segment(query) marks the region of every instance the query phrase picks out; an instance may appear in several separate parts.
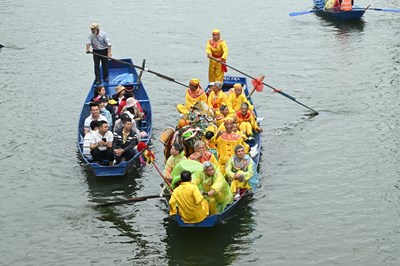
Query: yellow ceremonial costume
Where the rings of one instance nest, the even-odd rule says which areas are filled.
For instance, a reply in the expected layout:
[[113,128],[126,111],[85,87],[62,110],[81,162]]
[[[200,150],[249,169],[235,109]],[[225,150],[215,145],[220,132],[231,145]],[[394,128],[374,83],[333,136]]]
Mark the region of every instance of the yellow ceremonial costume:
[[[245,156],[239,163],[236,156],[234,156],[227,162],[226,167],[226,175],[231,181],[231,191],[235,194],[238,188],[243,189],[247,189],[252,190],[252,188],[249,183],[249,180],[253,177],[254,171],[254,163],[250,156],[246,155]],[[241,180],[233,179],[233,177],[236,173],[241,175],[244,178]]]
[[213,137],[212,141],[216,144],[218,153],[219,163],[222,173],[225,174],[225,166],[227,162],[234,154],[234,149],[237,145],[241,145],[245,147],[245,152],[248,153],[249,151],[249,146],[246,142],[245,144],[243,137],[236,133],[232,133],[224,132],[219,136],[217,135]]
[[[225,41],[220,39],[216,40],[213,38],[207,42],[206,47],[206,51],[207,55],[211,56],[217,59],[221,59],[224,61],[226,61],[228,54],[228,49],[227,45]],[[218,81],[222,82],[224,78],[224,72],[222,68],[223,66],[222,64],[212,59],[209,59],[209,82],[213,82]],[[219,35],[220,31],[216,29],[211,33],[215,34]]]
[[253,130],[256,131],[257,131],[258,127],[256,120],[252,112],[248,110],[244,116],[241,111],[238,111],[236,115],[236,121],[238,125],[240,131],[247,136],[252,136],[253,134]]
[[214,91],[211,92],[208,97],[207,102],[208,106],[213,109],[214,113],[216,113],[222,105],[227,105],[227,98],[226,94],[222,91],[220,90],[217,95],[216,95]]
[[201,157],[199,159],[198,157],[200,156],[198,152],[195,152],[189,156],[189,160],[193,160],[197,161],[201,163],[203,163],[207,161],[211,162],[214,165],[218,167],[219,167],[219,164],[213,153],[210,151],[205,151]]
[[185,105],[181,104],[180,103],[177,107],[178,111],[183,114],[188,114],[191,107],[195,105],[197,102],[201,102],[202,101],[206,103],[207,103],[207,96],[204,91],[199,86],[200,81],[197,79],[192,79],[190,82],[189,86],[193,88],[198,88],[196,89],[187,88],[185,99]]
[[203,171],[199,173],[196,173],[193,177],[192,183],[198,187],[200,191],[208,192],[214,189],[215,193],[212,197],[206,196],[205,197],[209,203],[209,211],[210,215],[221,213],[225,209],[226,205],[230,204],[233,200],[233,196],[228,183],[227,182],[219,169],[219,168],[214,165],[215,172],[213,176],[209,176]]
[[227,99],[227,105],[235,111],[239,111],[242,104],[242,103],[246,103],[249,105],[249,109],[252,110],[253,110],[254,107],[250,103],[246,97],[244,93],[240,94],[239,96],[234,93],[230,93]]
[[174,215],[178,213],[182,218],[185,223],[198,223],[202,221],[207,217],[209,213],[209,209],[208,202],[202,195],[199,190],[198,187],[190,182],[182,182],[173,192],[171,198],[169,202],[170,208],[170,215]]

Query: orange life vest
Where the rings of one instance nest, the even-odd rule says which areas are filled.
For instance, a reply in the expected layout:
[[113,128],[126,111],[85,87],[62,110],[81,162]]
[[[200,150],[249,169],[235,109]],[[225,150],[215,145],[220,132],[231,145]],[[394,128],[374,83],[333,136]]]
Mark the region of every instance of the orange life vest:
[[340,11],[351,11],[352,9],[352,0],[342,0],[340,9],[342,10]]

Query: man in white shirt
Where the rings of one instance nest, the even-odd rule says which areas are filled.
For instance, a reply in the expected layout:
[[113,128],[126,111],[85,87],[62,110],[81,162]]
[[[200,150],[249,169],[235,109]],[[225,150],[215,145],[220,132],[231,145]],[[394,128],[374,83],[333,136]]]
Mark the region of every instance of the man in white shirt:
[[112,146],[114,137],[112,132],[108,130],[108,125],[106,121],[99,121],[99,130],[91,134],[90,141],[90,146],[91,154],[95,163],[99,163],[102,160],[108,160],[109,166],[113,166],[114,156]]
[[91,131],[90,127],[90,123],[94,120],[101,121],[107,121],[107,118],[104,116],[100,114],[100,110],[98,104],[94,103],[90,103],[89,105],[91,114],[85,119],[84,124],[84,132],[85,136],[89,131]]
[[[109,82],[108,75],[108,58],[105,57],[112,57],[111,48],[111,44],[108,36],[105,32],[100,30],[98,23],[92,23],[90,26],[91,32],[86,43],[86,52],[89,53],[90,51],[90,46],[92,46],[94,55],[93,55],[94,66],[95,72],[95,84],[101,84],[100,77],[100,61],[101,61],[103,73],[103,82]],[[95,55],[96,54],[103,55],[101,56]]]

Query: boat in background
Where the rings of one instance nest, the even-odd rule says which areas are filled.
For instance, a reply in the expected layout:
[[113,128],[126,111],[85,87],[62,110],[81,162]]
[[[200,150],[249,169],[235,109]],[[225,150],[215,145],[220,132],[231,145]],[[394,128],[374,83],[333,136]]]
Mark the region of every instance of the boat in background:
[[[175,215],[170,217],[178,223],[179,227],[213,227],[219,224],[223,224],[228,220],[233,217],[234,211],[237,207],[244,203],[247,199],[252,198],[253,192],[249,190],[244,189],[240,191],[240,198],[229,205],[227,205],[223,212],[209,216],[200,223],[192,224],[185,223],[179,215]],[[241,84],[244,90],[245,95],[248,96],[249,92],[247,86],[247,80],[245,77],[229,76],[225,76],[222,91],[227,92],[232,89],[234,84],[239,83]],[[251,142],[246,142],[250,147],[254,156],[252,156],[255,165],[255,169],[258,169],[258,165],[260,160],[261,150],[261,133],[254,133],[254,138]],[[168,197],[164,200],[169,210],[169,206],[168,202],[169,198]],[[258,180],[258,171],[256,171],[253,177]],[[249,102],[254,106],[251,98],[248,98]],[[256,113],[256,108],[254,108],[254,112]]]
[[364,9],[353,5],[353,9],[348,11],[342,11],[328,10],[324,9],[325,4],[325,0],[313,0],[315,8],[315,13],[319,16],[329,19],[341,21],[360,20],[363,15],[368,8],[368,7]]
[[[110,82],[100,84],[106,88],[106,94],[110,96],[115,93],[115,86],[122,85],[128,88],[132,88],[135,99],[139,102],[145,114],[144,118],[138,126],[138,130],[146,132],[147,137],[140,140],[148,145],[152,131],[152,112],[149,98],[144,86],[140,81],[139,75],[134,67],[131,59],[122,59],[120,60],[116,60],[108,61]],[[141,153],[136,153],[134,157],[131,160],[122,162],[117,165],[112,166],[108,166],[108,162],[104,165],[95,163],[90,155],[84,155],[83,151],[84,131],[84,121],[90,114],[90,109],[89,104],[94,95],[94,90],[98,85],[93,82],[82,108],[78,124],[78,149],[84,161],[94,172],[95,176],[121,176],[125,175],[129,168],[134,167],[135,162],[138,162],[138,158]],[[125,79],[121,79],[120,77],[125,77]]]

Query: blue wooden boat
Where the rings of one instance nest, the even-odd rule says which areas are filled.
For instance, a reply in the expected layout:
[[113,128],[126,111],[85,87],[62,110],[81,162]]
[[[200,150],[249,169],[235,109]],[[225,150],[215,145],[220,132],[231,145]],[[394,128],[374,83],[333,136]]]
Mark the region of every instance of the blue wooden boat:
[[315,8],[315,13],[319,16],[329,19],[334,20],[343,21],[360,20],[361,18],[364,14],[367,8],[363,9],[353,5],[353,9],[349,11],[342,11],[328,10],[324,9],[325,1],[323,0],[313,0]]
[[[224,211],[218,214],[213,215],[209,216],[200,223],[192,224],[185,223],[179,215],[175,215],[170,218],[174,219],[178,223],[179,227],[213,227],[219,224],[222,224],[231,218],[234,210],[244,202],[245,202],[245,199],[249,198],[254,194],[249,190],[241,190],[241,197],[226,207]],[[234,84],[239,83],[243,86],[245,94],[249,96],[249,92],[247,86],[247,79],[244,77],[229,76],[225,76],[222,90],[225,92],[229,91],[233,86]],[[254,147],[253,149],[257,151],[257,154],[252,158],[255,164],[255,169],[257,169],[259,163],[261,151],[261,133],[255,133],[254,136],[254,140],[250,142],[246,142],[249,144],[250,148]],[[253,103],[250,97],[249,100],[253,105]],[[167,200],[165,200],[165,201],[169,209]],[[255,175],[259,175],[256,172]],[[255,107],[254,110],[256,112]]]
[[[133,82],[123,83],[120,85],[127,86],[133,86],[133,92],[135,97],[141,105],[142,108],[145,113],[145,117],[138,127],[140,131],[144,131],[148,134],[146,138],[142,138],[142,142],[148,143],[150,139],[152,131],[152,112],[150,102],[144,86],[141,82],[138,82],[138,75],[136,70],[134,67],[131,59],[122,59],[120,60],[116,60],[108,61],[109,69],[109,78],[110,82],[102,84],[106,89],[106,95],[112,95],[115,91],[115,87],[121,83],[113,84],[113,81],[124,75],[133,77]],[[84,161],[94,172],[95,176],[122,176],[138,162],[139,152],[129,161],[124,161],[117,165],[111,166],[94,163],[92,157],[83,154],[84,126],[84,121],[90,114],[89,102],[94,97],[94,89],[98,86],[93,83],[84,103],[80,116],[78,126],[78,149]]]

